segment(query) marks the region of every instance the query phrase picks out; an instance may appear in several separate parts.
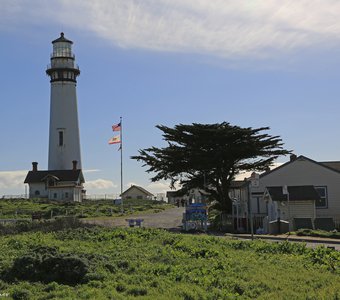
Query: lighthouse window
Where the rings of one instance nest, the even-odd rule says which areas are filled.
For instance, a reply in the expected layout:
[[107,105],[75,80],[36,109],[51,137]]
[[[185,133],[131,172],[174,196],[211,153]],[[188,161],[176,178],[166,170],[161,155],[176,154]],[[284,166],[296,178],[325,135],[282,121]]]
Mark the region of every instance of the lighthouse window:
[[63,146],[64,142],[63,131],[59,131],[59,146]]

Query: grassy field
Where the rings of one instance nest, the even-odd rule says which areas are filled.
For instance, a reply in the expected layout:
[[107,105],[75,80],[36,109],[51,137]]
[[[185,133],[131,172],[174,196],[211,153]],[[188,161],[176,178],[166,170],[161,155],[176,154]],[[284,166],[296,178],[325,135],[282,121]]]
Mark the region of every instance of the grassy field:
[[[85,201],[80,203],[74,202],[66,202],[62,203],[57,201],[51,201],[39,199],[0,199],[0,219],[10,219],[14,218],[25,219],[30,219],[33,214],[40,213],[44,219],[50,219],[51,217],[62,216],[76,216],[85,218],[88,217],[100,217],[121,215],[121,205],[115,205],[112,200],[107,200]],[[130,214],[134,212],[151,211],[156,210],[162,210],[172,206],[158,201],[148,200],[126,200],[124,203],[124,214]]]
[[[308,249],[302,244],[254,242],[240,241],[202,235],[175,234],[160,230],[144,229],[114,229],[95,227],[86,227],[75,220],[64,226],[59,219],[53,227],[35,227],[35,232],[2,235],[0,241],[0,294],[7,294],[14,299],[193,299],[340,299],[340,256],[339,252],[324,248]],[[69,229],[57,230],[68,226]]]

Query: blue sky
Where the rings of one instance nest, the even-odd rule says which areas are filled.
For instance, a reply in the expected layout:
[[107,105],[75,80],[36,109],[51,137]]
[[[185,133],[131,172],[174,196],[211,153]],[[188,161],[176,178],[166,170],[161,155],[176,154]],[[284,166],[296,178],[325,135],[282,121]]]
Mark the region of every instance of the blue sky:
[[[154,126],[158,124],[172,126],[179,123],[212,123],[226,121],[239,126],[254,127],[269,126],[271,134],[281,136],[287,148],[318,161],[340,160],[339,118],[340,108],[340,21],[338,17],[340,2],[333,0],[268,1],[174,0],[145,1],[121,0],[82,1],[0,0],[1,103],[0,194],[24,194],[23,180],[33,161],[39,161],[39,170],[47,167],[50,82],[45,73],[52,47],[51,42],[63,31],[74,43],[73,49],[81,71],[77,86],[82,155],[82,164],[85,172],[86,188],[90,194],[119,193],[120,158],[117,146],[109,146],[107,142],[112,135],[111,126],[123,116],[124,136],[124,185],[138,184],[157,194],[167,189],[166,182],[151,183],[148,175],[138,162],[128,159],[141,148],[164,145],[160,132]],[[288,160],[284,157],[278,163]]]

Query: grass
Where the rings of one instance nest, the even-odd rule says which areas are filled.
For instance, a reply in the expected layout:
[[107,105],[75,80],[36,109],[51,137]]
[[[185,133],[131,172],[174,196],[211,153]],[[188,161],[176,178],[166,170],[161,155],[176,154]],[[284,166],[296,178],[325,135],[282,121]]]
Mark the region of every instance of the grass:
[[340,239],[340,232],[335,231],[337,230],[331,231],[318,230],[306,229],[299,229],[299,230],[295,232],[291,232],[291,234],[294,234],[298,236],[306,236],[319,237],[336,239]]
[[[280,243],[267,243],[263,241],[249,242],[201,235],[175,234],[155,229],[121,228],[113,229],[97,227],[87,227],[78,223],[71,223],[68,229],[60,225],[47,229],[43,225],[32,232],[3,235],[0,241],[0,293],[7,293],[14,299],[183,299],[191,300],[204,299],[340,299],[340,253],[327,248],[307,249],[304,244]],[[45,249],[51,248],[58,259],[72,257],[76,260],[86,260],[88,267],[81,282],[77,284],[64,284],[53,281],[43,283],[33,278],[24,280],[9,276],[9,270],[13,270],[13,265],[23,257],[29,257],[36,253],[36,246]]]
[[[122,215],[120,205],[114,205],[112,200],[85,201],[81,203],[75,202],[64,202],[52,201],[41,199],[0,199],[0,219],[30,219],[33,213],[40,213],[44,219],[50,219],[51,217],[62,216],[76,216],[85,218],[100,217],[108,217]],[[134,212],[152,211],[163,210],[172,206],[158,201],[148,200],[136,200],[130,199],[125,201],[124,202],[124,215],[130,214]]]

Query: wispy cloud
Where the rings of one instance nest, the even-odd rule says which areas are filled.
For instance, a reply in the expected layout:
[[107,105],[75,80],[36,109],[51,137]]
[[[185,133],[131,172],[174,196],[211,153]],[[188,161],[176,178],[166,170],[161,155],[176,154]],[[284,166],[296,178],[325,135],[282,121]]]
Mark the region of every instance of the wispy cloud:
[[0,171],[0,188],[1,190],[12,189],[20,188],[21,190],[24,185],[24,180],[27,174],[27,170],[20,170],[18,171]]
[[247,1],[225,0],[145,0],[141,1],[131,0],[93,0],[89,1],[79,0],[67,1],[69,0],[49,1],[35,0],[34,3],[22,0],[6,0],[1,3],[2,8],[0,12],[0,28],[7,28],[19,22],[32,23],[42,22],[53,20],[65,28],[70,27],[75,28],[81,31],[86,30],[120,47],[148,49],[158,51],[170,51],[210,55],[229,59],[246,57],[255,58],[266,58],[278,53],[284,53],[309,47],[332,46],[340,42],[340,22],[338,16],[340,9],[340,2],[336,0],[301,0],[297,1],[285,0],[257,0]]
[[94,180],[86,181],[84,185],[85,189],[89,190],[104,190],[113,188],[117,188],[118,186],[111,181],[110,180],[102,179],[98,179]]
[[83,173],[88,173],[99,172],[102,170],[96,169],[86,169],[88,170],[83,170]]

